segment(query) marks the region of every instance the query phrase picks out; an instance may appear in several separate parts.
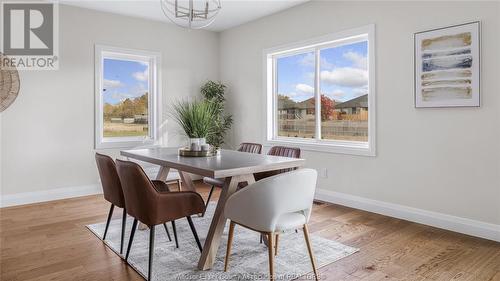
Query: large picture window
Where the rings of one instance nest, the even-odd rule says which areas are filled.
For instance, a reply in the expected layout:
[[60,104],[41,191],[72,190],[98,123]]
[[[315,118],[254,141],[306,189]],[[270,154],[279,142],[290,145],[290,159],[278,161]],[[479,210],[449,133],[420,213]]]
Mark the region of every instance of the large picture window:
[[360,28],[307,41],[265,51],[267,110],[267,143],[292,143],[307,149],[366,155],[375,155],[375,111],[374,62],[374,25]]
[[159,88],[157,83],[160,55],[155,53],[101,46],[96,46],[96,133],[96,148],[131,147],[141,145],[153,144],[157,138],[157,128],[159,112],[158,101],[159,97],[158,92]]

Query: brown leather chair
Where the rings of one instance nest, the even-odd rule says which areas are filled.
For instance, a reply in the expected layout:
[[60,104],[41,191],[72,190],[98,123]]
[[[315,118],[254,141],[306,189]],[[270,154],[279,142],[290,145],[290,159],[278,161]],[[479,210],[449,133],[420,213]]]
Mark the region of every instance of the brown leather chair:
[[[266,155],[278,156],[294,158],[300,158],[301,152],[300,148],[293,147],[277,146],[273,146]],[[286,168],[288,169],[283,169],[258,173],[254,174],[255,180],[256,181],[272,176],[282,173],[288,172],[294,170],[298,169],[296,168]]]
[[125,202],[127,207],[127,213],[134,218],[132,229],[125,259],[127,262],[129,255],[138,221],[142,222],[150,228],[149,261],[149,265],[148,280],[151,280],[154,251],[155,225],[161,224],[181,218],[186,217],[199,249],[202,249],[196,230],[190,216],[194,214],[198,214],[204,211],[204,203],[202,197],[195,192],[190,191],[172,192],[168,192],[168,186],[162,181],[151,181],[140,166],[134,162],[118,160],[116,164],[119,177],[122,184]]
[[[211,185],[211,189],[209,193],[209,195],[206,202],[206,207],[208,207],[212,194],[216,186],[222,188],[224,184],[224,179],[220,179],[207,177],[204,177],[203,180],[205,184]],[[257,143],[241,143],[237,151],[250,153],[261,154],[262,149],[262,145]],[[202,216],[203,216],[205,212],[204,211]]]
[[[123,252],[124,236],[126,224],[126,214],[127,214],[124,196],[120,180],[117,172],[115,163],[111,157],[102,154],[96,153],[95,156],[97,166],[101,180],[105,200],[111,203],[110,211],[109,211],[104,234],[102,239],[105,240],[115,206],[123,209],[122,222],[120,253],[121,255]],[[169,240],[172,241],[168,229],[165,224],[165,228]],[[177,235],[174,227],[174,234],[177,244]]]

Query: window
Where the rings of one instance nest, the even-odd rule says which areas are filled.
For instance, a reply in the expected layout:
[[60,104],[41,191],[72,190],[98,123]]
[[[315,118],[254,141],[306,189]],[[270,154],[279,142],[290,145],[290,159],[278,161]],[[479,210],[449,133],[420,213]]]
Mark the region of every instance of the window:
[[159,99],[159,71],[160,55],[156,53],[101,46],[96,46],[95,51],[96,60],[95,64],[96,80],[95,101],[96,110],[95,125],[96,148],[132,147],[140,145],[147,145],[154,144],[157,139],[158,118],[160,114]]
[[267,112],[266,110],[266,129],[267,143],[272,144],[293,144],[307,149],[364,155],[375,155],[375,124],[374,45],[374,25],[363,27],[291,45],[265,51],[266,89]]

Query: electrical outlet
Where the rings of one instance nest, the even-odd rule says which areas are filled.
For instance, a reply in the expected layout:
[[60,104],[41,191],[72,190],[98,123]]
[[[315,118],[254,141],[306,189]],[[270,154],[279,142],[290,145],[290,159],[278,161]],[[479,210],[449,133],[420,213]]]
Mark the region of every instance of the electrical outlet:
[[320,177],[323,178],[328,178],[328,172],[327,168],[322,168],[320,171]]

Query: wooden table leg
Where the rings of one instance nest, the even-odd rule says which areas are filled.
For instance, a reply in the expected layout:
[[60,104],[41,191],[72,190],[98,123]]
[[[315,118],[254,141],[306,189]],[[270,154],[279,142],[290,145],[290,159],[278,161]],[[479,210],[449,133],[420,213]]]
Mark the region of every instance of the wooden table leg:
[[156,180],[166,181],[167,178],[169,173],[170,169],[169,167],[160,166],[159,172],[158,173],[156,177]]
[[178,171],[181,179],[182,181],[185,185],[187,191],[195,191],[196,193],[196,190],[194,186],[193,182],[190,176],[189,177],[189,173],[181,171]]
[[236,192],[239,182],[247,182],[249,185],[255,182],[253,174],[241,175],[226,178],[221,194],[218,200],[217,206],[212,220],[198,265],[198,269],[205,270],[212,268],[220,242],[226,222],[226,218],[224,216],[224,206],[229,196]]

